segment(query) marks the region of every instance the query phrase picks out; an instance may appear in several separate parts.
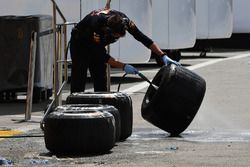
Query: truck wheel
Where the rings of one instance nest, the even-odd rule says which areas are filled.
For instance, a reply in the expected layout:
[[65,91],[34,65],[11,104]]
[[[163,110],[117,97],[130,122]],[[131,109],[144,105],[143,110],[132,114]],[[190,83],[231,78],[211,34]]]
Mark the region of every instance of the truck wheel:
[[112,149],[114,145],[115,141],[115,120],[112,114],[106,111],[103,111],[101,106],[97,109],[92,109],[84,106],[78,105],[62,105],[64,106],[59,106],[45,118],[44,123],[44,130],[45,144],[47,149],[53,153],[60,154],[96,154],[105,153]]
[[152,82],[159,87],[158,91],[151,87],[149,87],[146,93],[142,103],[141,112],[143,118],[149,122],[172,135],[177,135],[184,131],[189,125],[197,113],[203,99],[205,93],[206,85],[205,80],[196,74],[186,68],[179,66],[172,65],[167,66],[163,66],[154,78]]
[[120,92],[83,92],[81,93],[73,93],[67,97],[66,102],[66,104],[102,104],[111,105],[118,109],[119,113],[120,113],[121,127],[120,141],[126,140],[132,133],[133,113],[132,102],[131,97],[124,93]]
[[181,52],[178,50],[169,50],[168,55],[169,53],[169,57],[173,60],[177,61],[178,63],[181,59]]
[[200,51],[200,57],[205,58],[206,56],[206,51],[202,51],[201,53]]

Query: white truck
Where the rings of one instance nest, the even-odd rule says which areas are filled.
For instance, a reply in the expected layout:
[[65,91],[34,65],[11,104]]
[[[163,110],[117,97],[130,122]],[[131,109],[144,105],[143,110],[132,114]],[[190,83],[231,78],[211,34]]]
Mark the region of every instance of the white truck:
[[[200,41],[205,41],[206,45],[208,41],[214,41],[211,39],[229,39],[233,31],[232,38],[235,34],[240,35],[249,32],[250,23],[247,20],[247,12],[249,11],[250,1],[246,0],[125,0],[113,0],[111,3],[111,8],[122,11],[130,18],[135,21],[136,25],[147,35],[153,39],[163,50],[167,52],[169,56],[179,61],[181,55],[179,50],[189,48],[195,49],[198,47],[207,48],[203,45],[200,45]],[[111,45],[111,55],[119,60],[129,63],[143,63],[148,61],[153,54],[146,48],[136,41],[127,33],[128,35],[116,43]],[[52,14],[52,5],[50,0],[45,1],[41,0],[36,1],[30,0],[22,0],[22,2],[18,0],[1,0],[0,5],[5,7],[0,10],[0,15],[18,15],[41,14]],[[93,9],[102,8],[106,5],[106,0],[70,0],[56,0],[61,10],[69,22],[77,22]],[[68,30],[68,36],[70,36],[70,27]],[[234,16],[233,13],[233,7],[234,5]],[[57,22],[61,22],[59,18]]]
[[[113,0],[111,3],[111,8],[121,11],[127,15],[131,20],[133,20],[140,30],[145,34],[153,39],[160,47],[171,55],[176,53],[175,50],[182,48],[188,48],[194,46],[196,38],[195,0],[125,0]],[[138,42],[128,33],[127,33],[126,37],[121,39],[114,44],[110,45],[110,51],[112,56],[117,59],[124,62],[131,63],[143,63],[148,62],[152,55],[154,56],[149,49],[145,48],[142,44]],[[105,1],[101,1],[85,0],[83,6],[83,11],[88,11],[84,15],[88,13],[91,9],[95,8],[99,8],[103,7]],[[171,50],[171,52],[167,51]]]
[[[229,8],[226,10],[228,14],[224,17],[228,19],[222,19],[225,20],[231,20],[232,18],[232,22],[233,23],[227,22],[231,24],[226,24],[223,22],[217,22],[216,26],[217,25],[219,25],[223,26],[229,30],[232,29],[232,33],[229,37],[229,32],[226,37],[220,38],[197,38],[197,40],[195,46],[191,49],[189,50],[201,50],[201,56],[205,56],[207,51],[209,51],[212,49],[249,49],[250,47],[249,42],[250,44],[250,1],[248,0],[232,0],[232,2],[223,2],[225,3],[222,8],[227,9],[225,8]],[[218,15],[214,15],[213,18],[219,17],[218,16]],[[222,14],[224,13],[220,12],[221,8],[217,10]],[[217,0],[214,0],[214,3],[219,3],[215,1]],[[232,12],[229,11],[231,10]],[[226,32],[228,31],[223,31]]]

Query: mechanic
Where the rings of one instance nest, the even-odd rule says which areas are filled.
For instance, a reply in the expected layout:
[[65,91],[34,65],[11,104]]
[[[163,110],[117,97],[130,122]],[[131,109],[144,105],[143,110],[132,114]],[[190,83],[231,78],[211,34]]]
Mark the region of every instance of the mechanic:
[[174,63],[179,65],[179,63],[171,59],[159,48],[155,42],[141,32],[136,26],[133,21],[128,18],[124,13],[114,10],[105,8],[103,9],[95,10],[91,12],[87,15],[72,29],[70,43],[70,50],[72,62],[71,81],[71,93],[76,92],[84,92],[87,75],[87,70],[89,69],[92,80],[93,78],[94,87],[94,91],[107,91],[106,64],[107,63],[114,67],[123,69],[126,73],[131,74],[137,74],[138,70],[130,64],[125,64],[121,62],[117,61],[107,53],[106,46],[117,41],[120,37],[124,37],[127,31],[137,40],[139,41],[153,52],[158,55],[162,57],[163,62],[166,64]]

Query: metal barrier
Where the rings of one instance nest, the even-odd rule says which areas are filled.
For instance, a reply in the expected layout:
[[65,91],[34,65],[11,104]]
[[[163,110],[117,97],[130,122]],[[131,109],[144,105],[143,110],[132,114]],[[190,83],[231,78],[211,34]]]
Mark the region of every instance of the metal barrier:
[[[57,106],[61,104],[62,102],[61,96],[61,92],[64,86],[66,85],[68,77],[68,67],[67,54],[68,50],[67,37],[67,25],[71,25],[76,23],[70,23],[66,21],[66,19],[63,14],[54,0],[51,0],[51,1],[53,5],[53,33],[54,49],[53,54],[54,52],[54,62],[53,67],[54,65],[53,77],[54,75],[53,82],[53,95],[54,97],[52,102],[51,105],[55,105]],[[30,45],[29,68],[29,75],[28,82],[27,95],[25,113],[25,121],[29,121],[31,119],[32,103],[33,96],[34,76],[34,71],[35,63],[34,65],[36,54],[35,49],[36,49],[35,45],[36,41],[36,33],[33,33]],[[57,11],[64,22],[61,24],[57,24],[57,19],[56,21],[57,15]],[[63,45],[64,51],[64,59],[62,60],[62,47]],[[64,74],[62,74],[62,66],[64,66]],[[62,82],[62,77],[64,77],[64,82]],[[63,40],[63,44],[62,45],[62,40]],[[63,37],[61,36],[64,35]]]
[[35,69],[36,51],[36,32],[32,32],[30,46],[29,63],[28,74],[28,78],[27,95],[26,101],[25,114],[25,121],[27,121],[31,119],[32,104],[33,96],[34,78]]
[[[46,111],[44,118],[48,112],[53,105],[57,106],[62,104],[62,99],[61,94],[62,90],[66,84],[68,79],[68,62],[67,58],[69,45],[67,42],[67,26],[69,25],[73,25],[77,24],[73,22],[68,22],[55,1],[56,0],[51,0],[53,7],[53,33],[54,49],[53,54],[54,52],[54,62],[53,67],[54,65],[53,77],[54,75],[53,82],[53,99]],[[28,87],[28,91],[26,107],[25,116],[25,121],[27,121],[31,119],[32,102],[32,95],[33,97],[32,91],[34,80],[33,81],[34,70],[32,70],[30,76],[29,75]],[[108,91],[110,91],[110,84],[111,86],[110,78],[110,67],[108,64],[107,69],[107,79]],[[34,69],[32,62],[35,57],[35,52],[31,53],[30,54],[30,58],[34,58],[30,62],[30,69]],[[57,12],[63,21],[63,23],[59,24],[57,24]],[[110,8],[110,6],[111,0],[107,0],[105,8]],[[64,49],[64,57],[62,60],[62,46]],[[110,48],[108,45],[107,49],[108,53],[110,52]],[[80,17],[81,15],[81,0],[80,1]],[[62,72],[63,68],[61,67],[64,67],[64,73]],[[35,44],[31,43],[31,47]],[[36,42],[33,39],[32,42]],[[41,123],[42,123],[44,119],[42,119]],[[64,78],[64,81],[61,79]],[[63,37],[61,36],[64,35]],[[63,40],[63,45],[62,43]]]

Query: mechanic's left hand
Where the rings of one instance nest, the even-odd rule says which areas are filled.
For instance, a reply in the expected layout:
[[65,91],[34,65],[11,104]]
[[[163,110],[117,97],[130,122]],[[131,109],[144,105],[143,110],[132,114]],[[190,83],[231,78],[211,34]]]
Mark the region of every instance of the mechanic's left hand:
[[175,61],[170,58],[166,55],[166,54],[162,56],[162,59],[165,64],[165,65],[174,64],[177,66],[180,66],[181,64],[179,62]]

